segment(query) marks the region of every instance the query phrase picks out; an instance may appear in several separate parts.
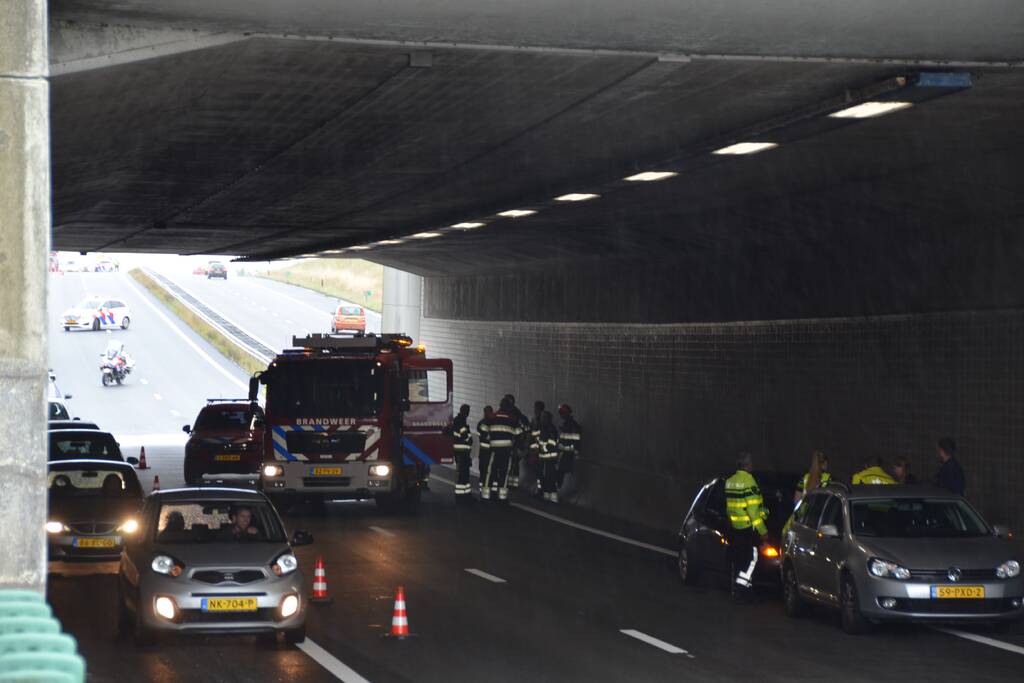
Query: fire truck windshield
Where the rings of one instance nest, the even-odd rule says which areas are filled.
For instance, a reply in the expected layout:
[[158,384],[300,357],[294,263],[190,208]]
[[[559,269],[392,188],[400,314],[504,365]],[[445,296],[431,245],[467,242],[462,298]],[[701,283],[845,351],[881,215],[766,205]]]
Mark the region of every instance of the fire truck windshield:
[[372,361],[339,361],[335,359],[307,360],[279,365],[267,376],[267,413],[273,418],[362,417],[372,417],[378,413],[381,393],[381,376]]

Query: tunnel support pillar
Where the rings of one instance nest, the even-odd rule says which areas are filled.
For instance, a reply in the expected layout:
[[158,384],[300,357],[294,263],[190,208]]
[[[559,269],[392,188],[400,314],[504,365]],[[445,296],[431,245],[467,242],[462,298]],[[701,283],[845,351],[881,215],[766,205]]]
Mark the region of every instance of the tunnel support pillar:
[[406,333],[415,341],[420,341],[420,325],[422,309],[422,277],[390,267],[384,267],[383,290],[382,333]]
[[6,0],[0,20],[0,272],[3,281],[0,290],[0,433],[4,444],[0,451],[0,573],[0,586],[44,590],[46,577],[46,417],[47,354],[46,335],[46,268],[50,228],[50,167],[46,0]]

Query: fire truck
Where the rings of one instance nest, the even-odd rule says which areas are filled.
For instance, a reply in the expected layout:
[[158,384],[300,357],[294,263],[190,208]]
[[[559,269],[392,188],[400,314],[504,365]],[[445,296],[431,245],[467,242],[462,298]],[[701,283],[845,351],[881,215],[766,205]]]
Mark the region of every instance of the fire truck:
[[423,345],[414,345],[409,336],[392,334],[349,337],[315,334],[305,337],[293,337],[293,348],[282,351],[267,368],[250,379],[249,398],[255,400],[261,383],[266,389],[264,458],[260,471],[260,488],[284,509],[299,499],[309,499],[316,508],[331,499],[374,499],[383,511],[415,511],[431,465],[453,463],[452,361],[427,358]]

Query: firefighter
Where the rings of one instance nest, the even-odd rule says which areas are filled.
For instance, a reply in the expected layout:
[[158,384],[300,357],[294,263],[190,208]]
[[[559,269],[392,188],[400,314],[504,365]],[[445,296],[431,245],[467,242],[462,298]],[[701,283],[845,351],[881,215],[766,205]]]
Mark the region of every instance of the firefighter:
[[477,423],[478,457],[479,487],[481,498],[486,500],[489,496],[489,491],[485,494],[486,489],[485,485],[485,480],[486,474],[490,461],[490,447],[487,420],[491,418],[493,414],[493,407],[488,405],[483,408],[483,418]]
[[457,481],[455,487],[455,498],[457,502],[472,502],[470,473],[471,465],[472,435],[467,423],[470,410],[470,405],[462,404],[453,422],[452,430],[454,445],[454,453],[457,469]]
[[535,480],[535,491],[538,496],[542,491],[542,478],[541,469],[539,461],[540,447],[541,419],[545,411],[545,402],[537,400],[534,404],[534,414],[533,418],[530,422],[530,431],[528,453],[528,461],[533,468],[536,475]]
[[506,394],[504,398],[508,400],[511,406],[510,413],[515,419],[519,425],[520,432],[514,443],[510,461],[508,483],[508,488],[519,488],[521,465],[523,452],[527,447],[527,441],[530,430],[530,422],[515,404],[515,397],[511,394]]
[[575,478],[575,461],[580,453],[580,445],[582,433],[581,427],[573,416],[572,408],[567,404],[561,404],[558,409],[559,414],[563,421],[559,434],[558,443],[559,452],[558,471],[558,490],[563,487],[566,475],[572,474]]
[[731,524],[730,543],[730,558],[734,574],[733,594],[736,599],[746,599],[751,593],[753,585],[753,577],[760,551],[767,533],[766,523],[767,511],[758,485],[752,474],[752,456],[748,453],[741,453],[737,460],[737,471],[725,481],[726,508]]
[[867,456],[864,461],[864,469],[854,474],[852,480],[852,485],[889,485],[896,484],[896,480],[891,477],[883,468],[884,462],[880,456]]
[[559,433],[553,423],[552,413],[544,410],[541,414],[535,440],[538,447],[538,457],[539,461],[538,476],[544,500],[554,503],[558,503],[558,468],[559,448],[558,443]]
[[486,421],[491,456],[487,471],[482,495],[485,499],[489,498],[492,484],[498,487],[498,500],[507,502],[508,496],[510,463],[517,438],[521,435],[522,429],[519,420],[514,413],[514,405],[507,395],[501,401],[498,411],[494,413]]

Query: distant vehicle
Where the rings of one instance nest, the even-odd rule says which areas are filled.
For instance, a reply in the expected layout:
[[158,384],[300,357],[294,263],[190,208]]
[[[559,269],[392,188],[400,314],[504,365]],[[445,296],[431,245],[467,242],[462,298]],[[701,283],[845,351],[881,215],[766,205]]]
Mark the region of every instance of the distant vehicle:
[[196,275],[207,275],[207,268],[201,265],[194,267],[193,274]]
[[64,263],[63,271],[67,273],[72,272],[79,272],[82,270],[82,266],[73,260],[69,260]]
[[305,639],[307,610],[306,581],[291,547],[311,543],[311,535],[297,531],[289,544],[281,518],[262,492],[227,488],[189,488],[156,492],[149,496],[141,514],[141,528],[125,547],[119,574],[119,625],[121,633],[133,633],[138,645],[151,644],[160,633],[283,633],[287,643],[299,643]]
[[47,424],[48,431],[79,430],[83,429],[88,430],[99,430],[97,423],[84,421],[77,419],[51,419]]
[[185,447],[184,466],[184,480],[188,486],[199,485],[206,474],[249,474],[258,475],[263,458],[264,420],[263,412],[259,405],[244,399],[230,400],[211,400],[200,411],[193,426],[185,425],[182,430],[190,435]]
[[[728,476],[723,475],[710,480],[703,485],[685,516],[678,535],[679,546],[678,567],[681,580],[687,584],[694,584],[703,572],[711,571],[723,578],[731,577],[732,569],[729,557],[728,539],[732,528],[726,509],[725,482]],[[755,586],[779,586],[779,570],[781,531],[792,510],[792,501],[799,476],[794,473],[766,472],[753,472],[768,511],[768,545],[762,550],[753,579]]]
[[124,458],[116,440],[110,433],[93,429],[83,429],[67,430],[62,429],[49,431],[48,460],[53,461],[77,459],[96,459],[128,462],[130,464],[138,464],[138,460],[134,457]]
[[123,383],[134,368],[135,362],[126,351],[123,343],[116,339],[109,342],[105,351],[101,356],[100,364],[101,382],[104,387],[110,386],[115,383],[119,385]]
[[138,517],[144,498],[144,492],[133,467],[129,464],[105,460],[77,459],[48,463],[49,510],[46,525],[49,561],[107,561],[120,559],[124,539],[138,532],[139,524]]
[[130,322],[130,311],[127,305],[120,299],[109,299],[96,296],[90,296],[75,306],[64,311],[61,317],[61,323],[65,331],[73,329],[89,329],[93,330],[108,329],[128,329]]
[[118,270],[117,265],[112,261],[108,260],[104,260],[97,263],[94,268],[94,272],[114,272]]
[[784,544],[783,567],[784,605],[787,616],[799,616],[808,602],[839,610],[843,629],[849,633],[864,633],[880,621],[999,621],[1024,618],[1024,580],[1018,548],[1007,540],[1010,535],[1006,528],[990,527],[965,499],[938,488],[915,486],[849,486],[831,483],[810,493],[800,502]]
[[337,333],[341,331],[365,332],[366,321],[363,306],[345,304],[337,307],[333,314],[331,333]]
[[53,401],[59,401],[73,398],[70,394],[65,394],[61,392],[57,384],[55,372],[51,368],[48,372],[48,381],[47,394],[49,399]]
[[227,269],[224,264],[217,262],[211,262],[207,269],[207,279],[217,278],[221,278],[226,280],[228,276]]
[[61,400],[48,400],[48,421],[58,420],[71,421],[73,418],[66,404]]

